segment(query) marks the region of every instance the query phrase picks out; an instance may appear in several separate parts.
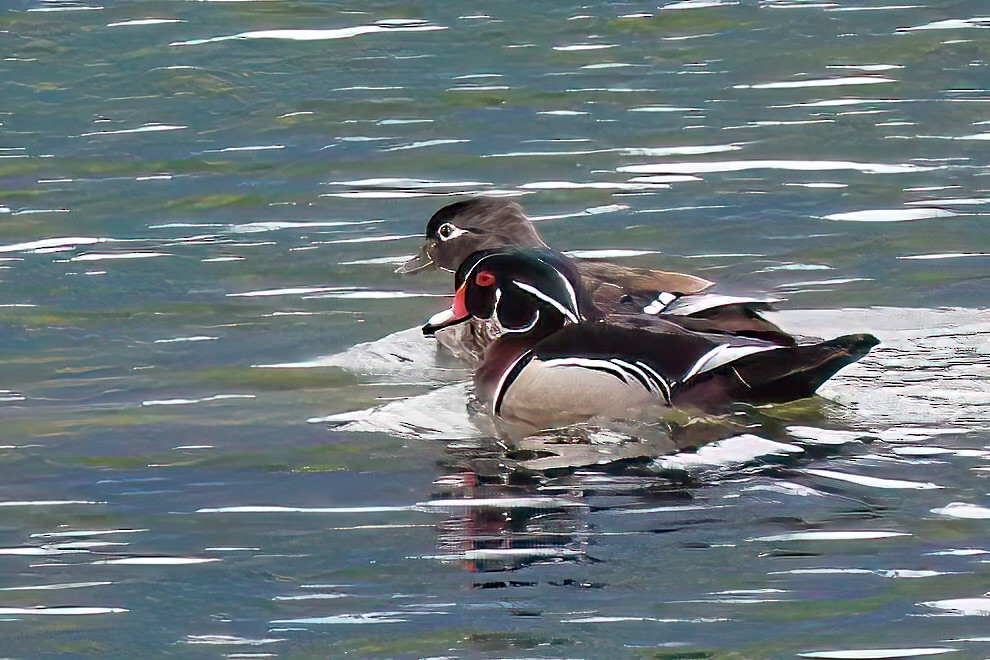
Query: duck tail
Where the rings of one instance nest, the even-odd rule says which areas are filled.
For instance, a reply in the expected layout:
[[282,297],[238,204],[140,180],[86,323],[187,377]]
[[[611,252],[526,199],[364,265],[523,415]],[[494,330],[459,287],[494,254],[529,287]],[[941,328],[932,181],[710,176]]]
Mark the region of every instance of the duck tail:
[[815,344],[794,346],[750,355],[735,361],[731,365],[737,377],[746,387],[745,399],[757,403],[768,403],[789,401],[811,396],[825,382],[842,368],[859,360],[880,342],[874,335],[863,333],[842,336]]

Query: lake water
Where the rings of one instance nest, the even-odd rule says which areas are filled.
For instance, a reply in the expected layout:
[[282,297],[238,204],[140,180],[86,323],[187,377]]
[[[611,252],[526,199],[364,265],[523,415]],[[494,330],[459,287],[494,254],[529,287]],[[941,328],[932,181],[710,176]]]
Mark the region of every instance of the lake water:
[[[4,0],[0,23],[0,652],[7,656],[352,657],[986,657],[990,652],[990,231],[990,17],[985,0],[685,2],[391,2],[120,0]],[[784,297],[775,321],[802,334],[873,332],[884,344],[828,384],[818,400],[742,413],[702,431],[715,444],[674,456],[670,429],[600,429],[588,440],[545,438],[503,447],[465,407],[464,366],[437,356],[415,328],[445,305],[449,274],[399,278],[391,270],[417,249],[426,220],[440,205],[477,193],[516,195],[555,248],[694,273],[719,282],[719,290]]]

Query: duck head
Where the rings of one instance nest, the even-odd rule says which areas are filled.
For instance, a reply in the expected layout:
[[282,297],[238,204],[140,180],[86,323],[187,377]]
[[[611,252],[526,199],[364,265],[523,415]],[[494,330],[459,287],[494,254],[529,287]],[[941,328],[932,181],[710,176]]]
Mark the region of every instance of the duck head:
[[472,254],[462,263],[455,276],[455,296],[452,308],[433,317],[422,330],[428,337],[441,329],[475,318],[490,321],[497,326],[501,334],[516,334],[535,339],[544,337],[566,325],[597,319],[599,315],[581,285],[580,274],[566,257],[543,251],[513,249],[485,250]]
[[434,267],[453,272],[472,254],[483,250],[513,246],[539,248],[547,248],[520,205],[504,199],[484,197],[476,198],[451,204],[440,209],[431,217],[427,225],[425,243],[418,255],[398,267],[395,272],[405,274],[414,273]]

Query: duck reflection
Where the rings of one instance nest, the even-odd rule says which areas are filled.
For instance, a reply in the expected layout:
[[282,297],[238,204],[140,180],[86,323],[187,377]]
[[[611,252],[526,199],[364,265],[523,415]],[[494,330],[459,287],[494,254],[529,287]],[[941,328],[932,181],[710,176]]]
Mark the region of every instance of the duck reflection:
[[[590,515],[601,511],[660,506],[683,506],[693,501],[697,487],[741,467],[772,469],[792,463],[805,452],[796,444],[762,438],[750,433],[756,428],[787,441],[786,425],[821,420],[822,407],[805,405],[779,406],[766,410],[739,410],[730,414],[700,418],[682,416],[648,424],[610,423],[608,429],[585,424],[520,437],[505,433],[448,443],[440,464],[446,473],[436,480],[434,498],[418,507],[444,516],[438,524],[437,560],[461,564],[468,571],[488,574],[510,572],[545,564],[585,564],[600,561],[593,553],[600,535]],[[485,578],[472,583],[474,588],[499,588],[537,585],[533,581]],[[685,526],[711,521],[683,520]],[[680,528],[676,526],[651,532],[671,532]]]

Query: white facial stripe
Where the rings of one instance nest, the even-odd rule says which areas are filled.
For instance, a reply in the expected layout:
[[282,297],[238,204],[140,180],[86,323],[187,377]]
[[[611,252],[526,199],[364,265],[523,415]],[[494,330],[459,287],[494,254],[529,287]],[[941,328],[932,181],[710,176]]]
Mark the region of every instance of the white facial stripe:
[[567,278],[561,273],[554,268],[554,271],[562,281],[569,296],[572,307],[579,315],[580,311],[577,299],[576,293],[573,287]]
[[472,277],[476,269],[486,260],[499,255],[496,253],[487,255],[478,260],[469,270],[466,274],[463,281],[465,282],[469,281]]
[[[523,282],[512,280],[512,283],[519,288],[548,303],[559,311],[567,319],[574,323],[578,323],[579,320],[576,314],[561,303],[541,291],[537,288]],[[573,294],[573,289],[570,293]]]

